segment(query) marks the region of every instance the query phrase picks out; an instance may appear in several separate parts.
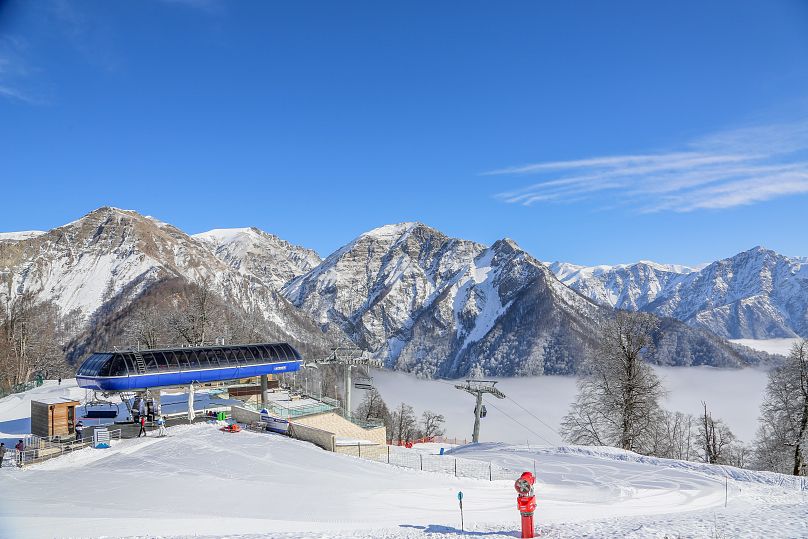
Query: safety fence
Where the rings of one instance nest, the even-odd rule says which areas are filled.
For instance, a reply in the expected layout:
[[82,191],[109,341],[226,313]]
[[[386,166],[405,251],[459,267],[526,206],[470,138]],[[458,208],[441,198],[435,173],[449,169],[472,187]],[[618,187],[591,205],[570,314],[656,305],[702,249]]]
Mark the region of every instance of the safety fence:
[[[93,445],[91,440],[75,440],[63,441],[56,437],[50,437],[46,438],[30,434],[23,438],[23,450],[14,449],[6,452],[5,457],[13,453],[14,461],[20,467],[41,462],[62,456]],[[109,430],[110,438],[120,440],[121,438],[121,429]]]
[[443,436],[436,436],[432,437],[424,437],[415,439],[401,440],[393,440],[389,443],[396,446],[404,446],[409,448],[418,443],[439,443],[449,445],[464,445],[468,443],[468,439],[451,438],[447,438]]
[[339,453],[402,467],[469,478],[488,480],[515,480],[522,472],[504,467],[490,461],[479,460],[455,457],[450,454],[438,455],[394,445],[387,445],[383,446],[358,443],[349,445],[341,445],[336,449]]

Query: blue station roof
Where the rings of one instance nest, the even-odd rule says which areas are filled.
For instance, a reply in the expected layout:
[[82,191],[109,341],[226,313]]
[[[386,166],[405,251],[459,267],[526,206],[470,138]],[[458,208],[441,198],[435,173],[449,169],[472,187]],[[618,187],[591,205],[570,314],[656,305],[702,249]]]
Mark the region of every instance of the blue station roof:
[[[169,372],[195,371],[207,369],[220,369],[276,363],[301,361],[301,355],[288,343],[251,344],[205,347],[188,347],[142,350],[137,352],[133,350],[101,352],[94,353],[83,362],[77,372],[77,376],[86,377],[103,377],[154,374]],[[146,370],[139,370],[136,358],[136,353],[141,355]]]

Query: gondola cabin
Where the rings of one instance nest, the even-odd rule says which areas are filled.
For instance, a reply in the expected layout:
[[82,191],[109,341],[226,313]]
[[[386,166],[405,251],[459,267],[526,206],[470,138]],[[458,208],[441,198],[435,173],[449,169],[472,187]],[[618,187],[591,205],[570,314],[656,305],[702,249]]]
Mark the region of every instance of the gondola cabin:
[[67,436],[75,434],[76,414],[76,408],[81,404],[77,401],[55,397],[53,398],[43,398],[37,401],[31,401],[31,433],[40,437]]

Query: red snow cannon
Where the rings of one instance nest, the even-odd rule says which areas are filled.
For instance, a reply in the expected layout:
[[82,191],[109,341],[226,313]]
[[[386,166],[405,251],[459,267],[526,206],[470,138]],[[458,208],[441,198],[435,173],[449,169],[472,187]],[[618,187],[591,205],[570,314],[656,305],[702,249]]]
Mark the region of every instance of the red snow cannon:
[[522,538],[534,538],[534,525],[533,520],[534,512],[537,506],[535,498],[533,486],[535,482],[535,476],[529,472],[524,472],[515,483],[515,488],[518,494],[517,501],[517,507],[521,516],[521,520]]

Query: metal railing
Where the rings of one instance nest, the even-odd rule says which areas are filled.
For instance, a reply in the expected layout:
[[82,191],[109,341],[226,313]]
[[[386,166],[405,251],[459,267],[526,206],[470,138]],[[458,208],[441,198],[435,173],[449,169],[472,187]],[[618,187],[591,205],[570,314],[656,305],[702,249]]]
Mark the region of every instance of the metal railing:
[[289,406],[284,404],[284,402],[294,402],[292,401],[270,401],[265,404],[245,402],[240,406],[257,411],[265,409],[271,414],[282,419],[292,419],[303,416],[329,412],[335,410],[334,405],[317,399],[313,399],[315,403],[299,406]]
[[457,457],[450,455],[434,455],[415,450],[393,445],[370,445],[358,443],[354,445],[343,445],[336,447],[338,453],[397,466],[424,471],[492,481],[499,480],[515,480],[523,472],[504,467],[493,462]]
[[[6,452],[7,454],[13,452],[14,462],[20,467],[41,462],[62,456],[69,453],[88,447],[92,445],[91,439],[77,441],[75,440],[63,441],[59,436],[41,437],[32,434],[28,434],[23,438],[24,448],[22,451],[15,449]],[[121,429],[115,429],[109,431],[111,439],[121,440]]]

